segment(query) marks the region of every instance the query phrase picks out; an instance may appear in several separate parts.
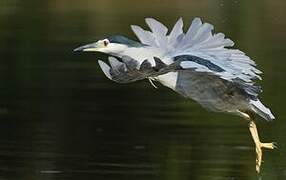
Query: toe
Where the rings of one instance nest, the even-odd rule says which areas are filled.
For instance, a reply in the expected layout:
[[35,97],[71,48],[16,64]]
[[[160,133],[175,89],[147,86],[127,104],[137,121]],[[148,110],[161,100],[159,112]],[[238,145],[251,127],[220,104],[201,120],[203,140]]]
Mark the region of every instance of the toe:
[[270,149],[272,149],[277,148],[277,144],[275,143],[261,143],[261,148]]

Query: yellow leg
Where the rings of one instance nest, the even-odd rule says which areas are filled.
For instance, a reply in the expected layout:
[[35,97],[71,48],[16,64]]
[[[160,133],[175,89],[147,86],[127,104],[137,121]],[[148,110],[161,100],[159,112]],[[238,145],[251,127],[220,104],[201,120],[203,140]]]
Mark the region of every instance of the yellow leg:
[[249,125],[249,129],[255,144],[256,148],[256,170],[259,174],[262,161],[262,148],[271,149],[277,148],[276,147],[274,143],[261,143],[259,137],[257,129],[255,122],[251,119],[250,120]]

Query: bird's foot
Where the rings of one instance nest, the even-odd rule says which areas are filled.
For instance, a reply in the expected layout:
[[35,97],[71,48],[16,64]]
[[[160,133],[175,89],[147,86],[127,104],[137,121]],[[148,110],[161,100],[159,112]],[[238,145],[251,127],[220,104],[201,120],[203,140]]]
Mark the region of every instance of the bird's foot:
[[276,143],[262,143],[260,142],[256,144],[256,156],[257,154],[256,159],[256,170],[259,174],[260,171],[260,169],[262,162],[262,148],[269,149],[273,149],[277,148]]
[[262,143],[259,145],[263,148],[268,149],[276,149],[277,147],[277,143],[273,142],[269,143]]

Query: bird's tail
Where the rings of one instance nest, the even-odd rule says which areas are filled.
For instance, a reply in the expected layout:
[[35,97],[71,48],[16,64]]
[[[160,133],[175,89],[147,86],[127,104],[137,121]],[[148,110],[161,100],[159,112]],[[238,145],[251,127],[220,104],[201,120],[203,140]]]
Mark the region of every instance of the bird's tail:
[[273,114],[272,114],[270,109],[264,106],[259,99],[255,100],[250,100],[250,106],[252,110],[263,118],[268,121],[274,120],[275,118]]

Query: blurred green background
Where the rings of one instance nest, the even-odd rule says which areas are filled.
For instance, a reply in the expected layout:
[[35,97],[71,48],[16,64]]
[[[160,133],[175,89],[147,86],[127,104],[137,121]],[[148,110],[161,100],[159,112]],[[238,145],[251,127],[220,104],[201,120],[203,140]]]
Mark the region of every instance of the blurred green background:
[[[282,180],[286,179],[286,114],[285,110],[286,68],[285,56],[286,52],[286,23],[286,0],[176,0],[149,0],[143,1],[121,0],[47,0],[43,1],[31,0],[0,0],[0,166],[0,179],[31,180],[71,179],[138,180],[205,180],[230,180],[245,179]],[[208,112],[193,101],[184,98],[161,85],[157,91],[146,81],[125,85],[116,84],[105,77],[97,65],[97,58],[106,59],[104,54],[80,54],[71,52],[76,47],[115,34],[120,34],[135,38],[130,28],[130,23],[145,26],[144,17],[153,17],[171,27],[179,17],[183,17],[186,29],[195,16],[215,25],[215,32],[222,32],[236,42],[236,47],[244,51],[257,62],[259,68],[264,72],[263,81],[258,82],[264,90],[260,97],[264,103],[271,107],[277,119],[270,123],[261,120],[257,121],[261,139],[265,141],[277,141],[280,149],[272,151],[265,151],[263,168],[260,177],[255,174],[255,150],[246,122],[238,117]]]

